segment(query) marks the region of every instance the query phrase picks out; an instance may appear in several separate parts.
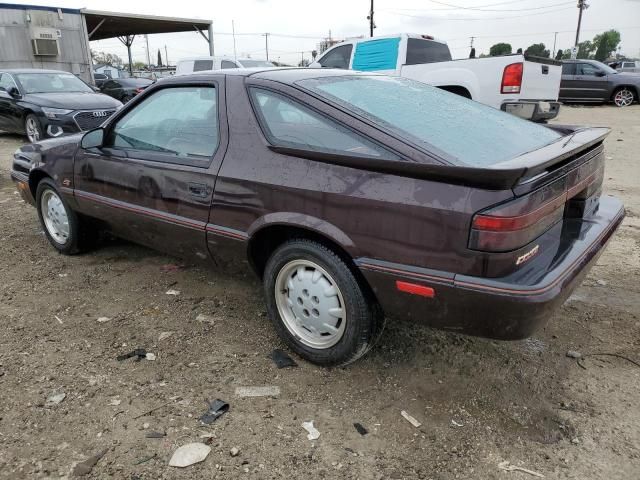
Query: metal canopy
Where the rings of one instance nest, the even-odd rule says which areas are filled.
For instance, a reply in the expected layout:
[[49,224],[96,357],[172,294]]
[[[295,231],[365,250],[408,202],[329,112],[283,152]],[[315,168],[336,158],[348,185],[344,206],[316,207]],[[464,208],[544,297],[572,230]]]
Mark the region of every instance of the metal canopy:
[[135,35],[183,32],[198,30],[199,31],[209,31],[213,21],[207,20],[189,19],[110,12],[82,9],[81,13],[85,16],[90,41]]

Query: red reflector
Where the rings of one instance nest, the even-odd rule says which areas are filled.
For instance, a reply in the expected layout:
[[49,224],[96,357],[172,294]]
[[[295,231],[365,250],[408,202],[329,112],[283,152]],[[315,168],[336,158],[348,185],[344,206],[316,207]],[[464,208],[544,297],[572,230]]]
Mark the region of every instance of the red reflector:
[[504,68],[502,79],[501,88],[501,93],[505,94],[510,93],[520,93],[521,86],[522,82],[523,70],[523,63],[519,62],[508,65]]
[[430,298],[435,298],[435,291],[433,288],[421,285],[400,281],[396,281],[396,286],[398,290],[404,292],[425,297]]

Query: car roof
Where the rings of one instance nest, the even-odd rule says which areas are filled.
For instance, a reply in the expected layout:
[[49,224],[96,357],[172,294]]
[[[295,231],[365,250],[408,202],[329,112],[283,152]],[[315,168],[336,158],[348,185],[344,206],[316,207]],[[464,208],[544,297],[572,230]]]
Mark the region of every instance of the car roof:
[[182,80],[196,80],[208,76],[218,75],[233,76],[241,76],[269,80],[275,81],[287,84],[292,84],[300,80],[314,78],[318,78],[336,76],[378,76],[380,74],[340,69],[324,68],[292,67],[257,67],[253,68],[244,68],[220,70],[211,70],[199,72],[191,74],[171,77],[172,83],[178,83]]
[[71,72],[65,71],[56,70],[40,69],[34,69],[25,68],[21,69],[0,69],[0,72],[5,73],[19,74],[24,73],[35,73],[50,74],[54,73],[67,74],[72,74]]

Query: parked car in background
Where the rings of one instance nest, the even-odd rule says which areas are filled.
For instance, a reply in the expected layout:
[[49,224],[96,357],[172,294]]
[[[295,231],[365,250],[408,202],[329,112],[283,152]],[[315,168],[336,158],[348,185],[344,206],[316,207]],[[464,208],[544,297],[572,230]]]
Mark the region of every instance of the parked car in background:
[[640,61],[622,61],[616,69],[617,71],[622,72],[636,73],[640,73]]
[[197,57],[184,59],[177,62],[175,75],[185,75],[201,71],[240,68],[261,68],[276,67],[273,63],[269,61],[249,58],[217,57]]
[[98,73],[94,73],[93,76],[94,82],[96,87],[100,89],[103,86],[106,81],[110,80],[110,77],[104,74]]
[[601,194],[605,158],[602,145],[609,129],[538,125],[414,80],[333,69],[303,69],[231,70],[162,79],[92,132],[23,147],[15,153],[11,175],[24,199],[36,206],[46,238],[59,253],[72,254],[85,247],[100,225],[118,236],[197,262],[251,266],[263,282],[269,315],[281,337],[302,357],[321,365],[343,365],[366,354],[382,331],[385,317],[404,317],[451,331],[513,340],[529,336],[565,301],[594,263],[625,215],[621,201]]
[[65,134],[81,132],[99,126],[121,106],[121,102],[100,93],[96,93],[91,87],[75,76],[67,72],[51,70],[25,69],[14,69],[10,70],[0,70],[0,130],[12,133],[25,134],[31,143],[49,137],[58,137]]
[[555,118],[559,110],[558,95],[561,73],[560,62],[551,59],[531,57],[520,54],[473,59],[453,60],[447,43],[427,35],[400,34],[383,37],[356,39],[335,45],[314,62],[309,67],[340,68],[383,73],[420,81],[524,118],[539,121]]
[[560,87],[560,100],[564,102],[592,102],[601,103],[612,102],[619,107],[624,107],[630,105],[639,98],[640,86],[640,76],[629,73],[620,73],[601,62],[594,60],[578,60],[563,60],[562,73],[562,79]]
[[142,78],[131,77],[127,78],[112,79],[105,82],[101,88],[101,92],[114,98],[124,103],[128,102],[137,95],[143,92],[146,88],[154,83],[153,80]]

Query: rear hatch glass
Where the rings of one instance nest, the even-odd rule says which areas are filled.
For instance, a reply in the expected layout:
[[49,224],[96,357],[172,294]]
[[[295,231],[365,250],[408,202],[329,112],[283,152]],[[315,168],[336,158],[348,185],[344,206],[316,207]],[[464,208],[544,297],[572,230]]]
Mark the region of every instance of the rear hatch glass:
[[297,84],[379,125],[431,153],[437,154],[451,163],[478,167],[487,167],[511,159],[559,140],[562,136],[553,130],[470,100],[412,80],[394,77],[369,75],[358,76],[354,75],[300,80]]

